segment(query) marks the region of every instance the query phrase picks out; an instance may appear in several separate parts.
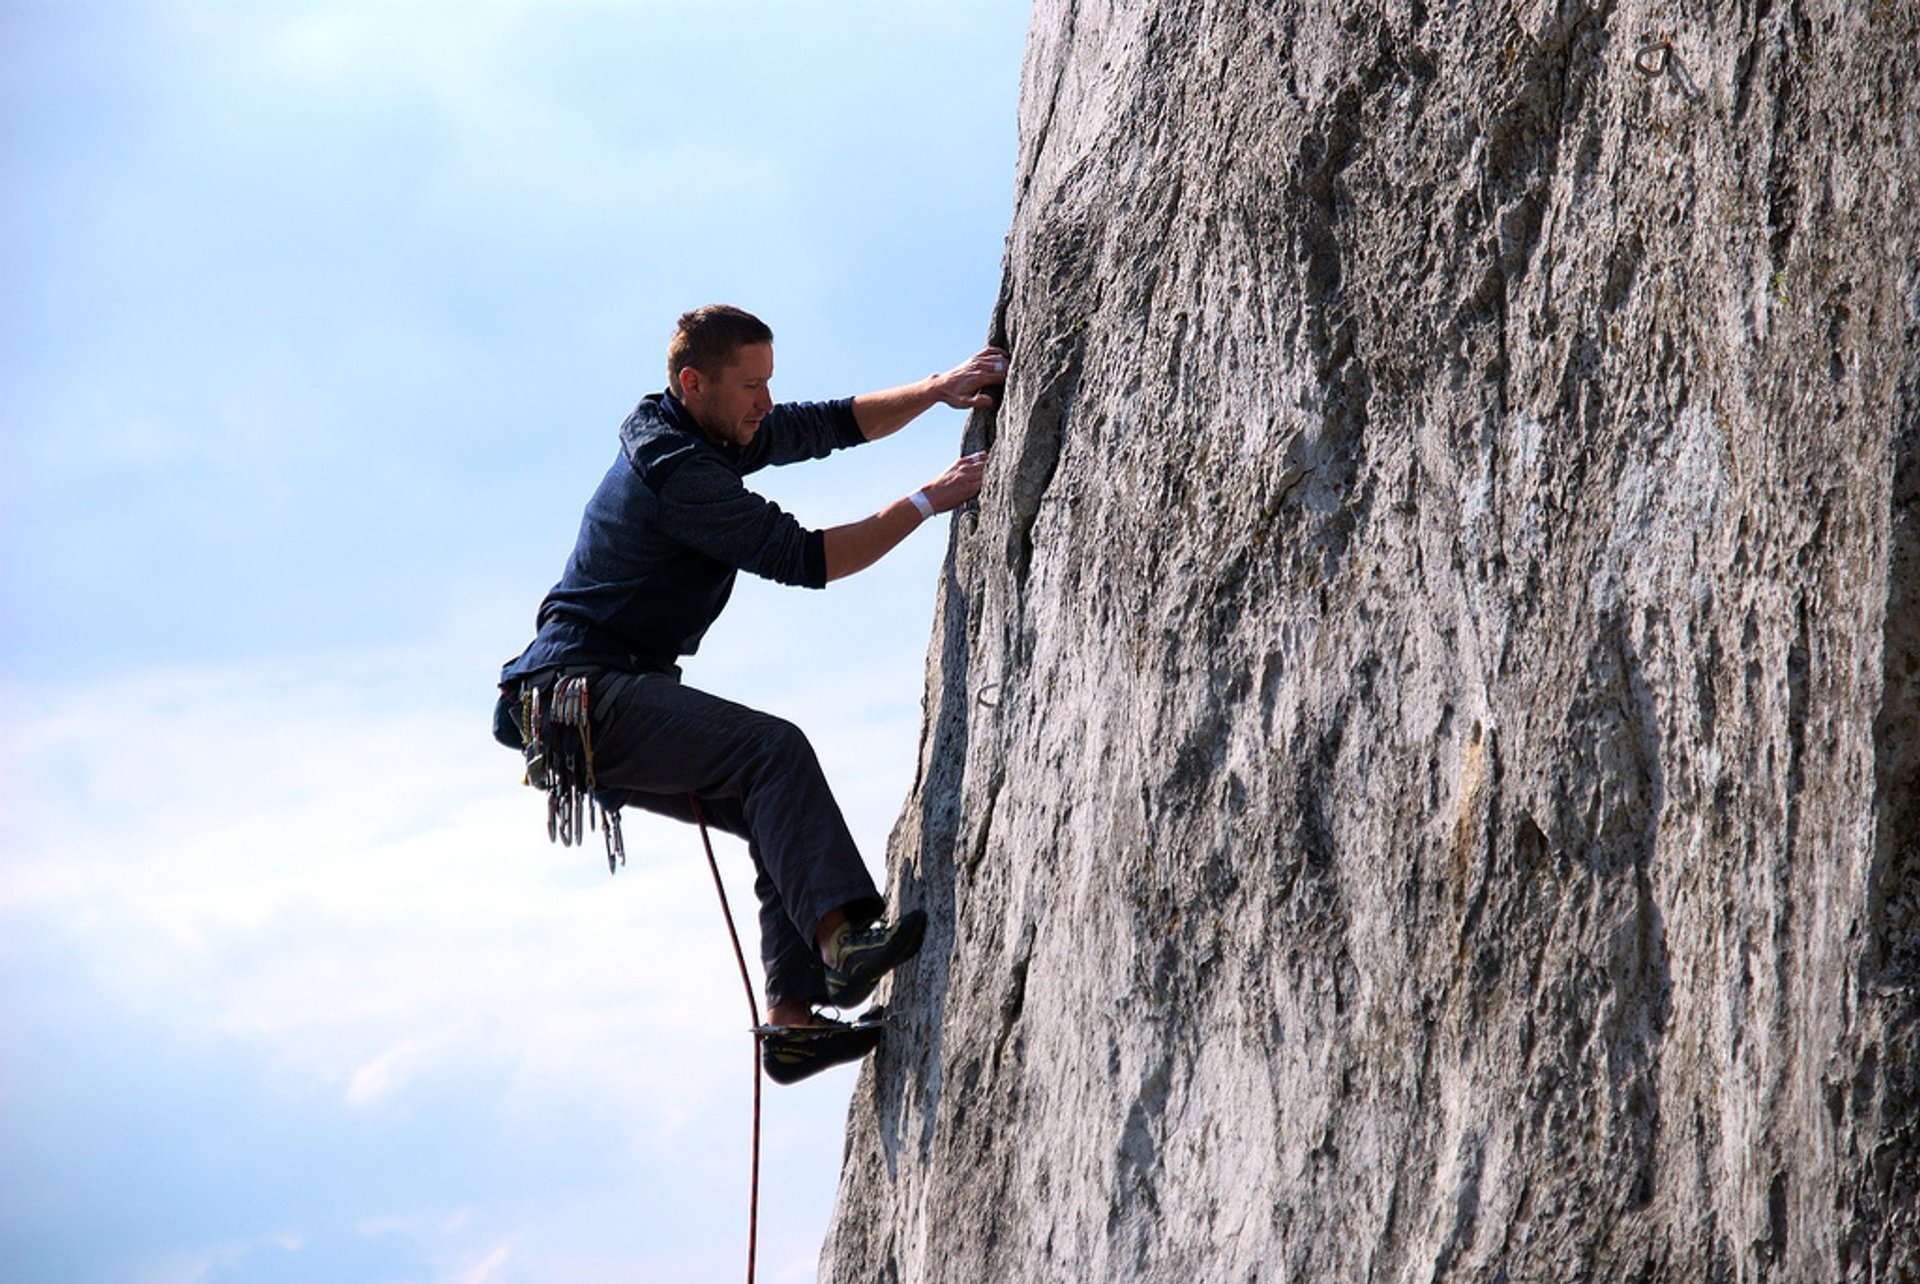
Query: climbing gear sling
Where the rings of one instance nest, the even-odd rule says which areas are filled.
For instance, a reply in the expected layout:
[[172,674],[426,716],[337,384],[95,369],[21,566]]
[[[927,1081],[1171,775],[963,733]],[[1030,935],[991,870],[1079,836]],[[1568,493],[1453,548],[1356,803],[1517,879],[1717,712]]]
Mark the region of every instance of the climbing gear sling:
[[609,806],[597,792],[593,761],[589,675],[564,674],[521,683],[516,704],[508,702],[508,710],[519,736],[526,765],[525,784],[547,793],[549,839],[567,847],[583,842],[587,831],[596,827],[603,830],[610,874],[626,862],[618,805]]

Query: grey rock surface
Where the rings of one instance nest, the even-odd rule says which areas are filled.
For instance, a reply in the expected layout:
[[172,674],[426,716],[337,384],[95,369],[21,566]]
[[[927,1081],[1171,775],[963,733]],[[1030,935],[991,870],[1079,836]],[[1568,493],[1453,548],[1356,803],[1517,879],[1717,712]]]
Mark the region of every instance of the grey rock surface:
[[1018,187],[994,336],[1015,354],[1004,403],[969,430],[994,451],[979,511],[956,520],[929,664],[920,773],[890,849],[894,897],[933,916],[927,949],[890,987],[898,1023],[856,1090],[841,1195],[821,1267],[825,1281],[1912,1280],[1920,1270],[1920,90],[1920,10],[1909,0],[1147,3],[1039,0],[1024,74]]

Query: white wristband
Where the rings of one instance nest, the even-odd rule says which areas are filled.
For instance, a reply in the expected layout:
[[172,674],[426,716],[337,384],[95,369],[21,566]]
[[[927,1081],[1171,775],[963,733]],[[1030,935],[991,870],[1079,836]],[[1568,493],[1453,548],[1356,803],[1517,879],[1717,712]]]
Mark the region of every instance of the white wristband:
[[923,490],[912,493],[908,498],[910,503],[919,511],[923,519],[930,518],[935,515],[935,510],[931,502]]

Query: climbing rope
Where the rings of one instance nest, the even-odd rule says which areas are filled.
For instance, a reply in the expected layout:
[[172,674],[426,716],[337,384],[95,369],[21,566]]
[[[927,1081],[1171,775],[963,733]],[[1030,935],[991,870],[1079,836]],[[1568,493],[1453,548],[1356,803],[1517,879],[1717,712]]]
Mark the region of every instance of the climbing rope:
[[[759,1014],[747,965],[730,909],[702,809],[696,795],[689,793],[688,798],[701,836],[739,968],[748,1005],[750,1027],[757,1027]],[[757,1214],[761,1119],[761,1066],[757,1034],[754,1041],[754,1090],[746,1282],[754,1284],[757,1249]]]

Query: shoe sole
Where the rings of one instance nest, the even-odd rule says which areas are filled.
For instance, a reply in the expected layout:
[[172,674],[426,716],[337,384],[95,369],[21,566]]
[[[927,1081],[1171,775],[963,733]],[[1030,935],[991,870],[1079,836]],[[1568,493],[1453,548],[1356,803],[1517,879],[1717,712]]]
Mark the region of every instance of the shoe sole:
[[777,1084],[789,1085],[836,1066],[859,1060],[879,1045],[884,1027],[876,1023],[825,1027],[789,1027],[779,1032],[763,1035],[762,1065],[766,1075]]

